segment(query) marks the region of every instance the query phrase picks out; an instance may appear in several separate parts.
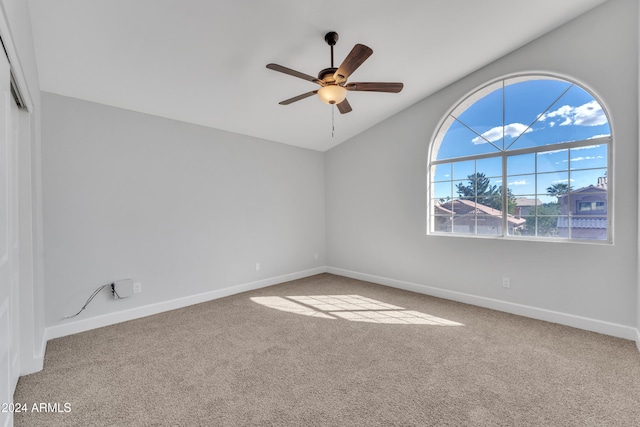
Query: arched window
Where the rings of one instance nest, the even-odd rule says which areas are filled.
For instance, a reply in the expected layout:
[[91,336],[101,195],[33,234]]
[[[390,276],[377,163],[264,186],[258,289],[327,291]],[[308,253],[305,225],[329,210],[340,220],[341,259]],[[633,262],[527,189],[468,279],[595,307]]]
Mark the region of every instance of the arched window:
[[461,102],[445,117],[431,145],[428,184],[429,234],[512,236],[516,238],[569,239],[611,242],[611,132],[606,112],[592,94],[575,83],[560,78],[540,75],[528,75],[502,79],[483,87]]

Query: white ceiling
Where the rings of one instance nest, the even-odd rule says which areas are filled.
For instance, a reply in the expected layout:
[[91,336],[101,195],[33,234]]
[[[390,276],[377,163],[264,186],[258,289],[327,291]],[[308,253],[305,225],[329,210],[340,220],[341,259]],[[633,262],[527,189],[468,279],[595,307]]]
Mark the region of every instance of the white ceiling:
[[[29,0],[40,84],[45,91],[302,147],[325,151],[424,98],[445,86],[600,4],[606,0],[539,0],[533,1],[493,0],[396,0],[341,0]],[[349,81],[401,81],[405,89],[399,94],[350,92],[348,98],[353,110],[344,116],[335,111],[335,133],[332,138],[332,108],[313,97],[285,106],[278,105],[279,101],[319,88],[313,83],[266,69],[265,65],[272,62],[315,76],[322,69],[330,66],[330,49],[324,40],[324,33],[334,30],[341,38],[335,48],[335,67],[340,63],[357,42],[373,48],[374,54],[350,77]]]

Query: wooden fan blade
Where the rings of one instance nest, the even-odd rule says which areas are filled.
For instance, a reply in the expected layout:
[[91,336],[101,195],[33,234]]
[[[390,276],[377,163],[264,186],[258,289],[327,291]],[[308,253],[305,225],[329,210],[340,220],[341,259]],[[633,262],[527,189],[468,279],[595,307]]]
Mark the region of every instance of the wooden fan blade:
[[373,49],[361,44],[356,44],[349,54],[347,56],[335,73],[333,77],[336,83],[341,83],[347,80],[348,77],[373,53]]
[[288,105],[292,103],[306,98],[315,95],[318,91],[316,90],[314,91],[308,92],[289,99],[279,102],[280,105]]
[[320,84],[321,81],[317,78],[297,71],[277,64],[270,63],[266,65],[267,68],[276,71],[296,77],[309,81]]
[[344,86],[347,90],[352,91],[362,91],[383,92],[396,93],[400,92],[403,88],[403,83],[397,83],[375,82],[355,82],[353,83],[349,83]]
[[345,114],[351,111],[352,111],[352,109],[349,103],[346,98],[343,101],[338,104],[337,105],[338,109],[341,114]]

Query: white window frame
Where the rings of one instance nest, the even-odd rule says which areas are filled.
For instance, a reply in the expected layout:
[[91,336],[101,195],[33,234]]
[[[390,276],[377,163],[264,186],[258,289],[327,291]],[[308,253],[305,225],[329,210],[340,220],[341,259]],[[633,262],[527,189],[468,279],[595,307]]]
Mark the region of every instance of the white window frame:
[[[427,169],[427,235],[488,239],[499,239],[523,241],[533,241],[564,242],[594,244],[613,244],[613,195],[614,191],[613,166],[613,125],[605,105],[595,93],[583,84],[574,79],[552,74],[534,73],[527,73],[502,77],[477,88],[466,95],[445,114],[438,125],[429,145]],[[565,237],[544,237],[527,235],[517,236],[508,234],[508,209],[503,209],[502,220],[502,233],[498,235],[445,232],[434,230],[435,221],[433,197],[434,190],[433,167],[442,164],[490,158],[501,158],[502,164],[502,182],[506,183],[508,174],[507,161],[509,157],[517,155],[592,146],[595,145],[607,145],[607,197],[605,207],[607,219],[607,239],[590,239]],[[476,102],[495,90],[503,86],[503,82],[507,80],[514,84],[519,81],[536,80],[540,79],[562,80],[577,86],[592,96],[601,106],[610,128],[610,135],[605,137],[559,143],[513,150],[506,149],[498,152],[457,157],[435,160],[436,156],[453,120]],[[508,191],[502,191],[502,206],[508,206]],[[572,171],[568,165],[569,178]],[[535,175],[539,176],[536,169]]]

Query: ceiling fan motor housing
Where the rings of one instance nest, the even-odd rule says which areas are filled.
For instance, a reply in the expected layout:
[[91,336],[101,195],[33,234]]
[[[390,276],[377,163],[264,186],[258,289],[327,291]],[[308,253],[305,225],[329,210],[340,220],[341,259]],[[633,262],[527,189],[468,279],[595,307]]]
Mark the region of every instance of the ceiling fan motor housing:
[[332,84],[336,81],[333,77],[334,73],[338,70],[336,69],[338,68],[332,67],[321,70],[318,74],[318,79],[322,81],[327,84]]

